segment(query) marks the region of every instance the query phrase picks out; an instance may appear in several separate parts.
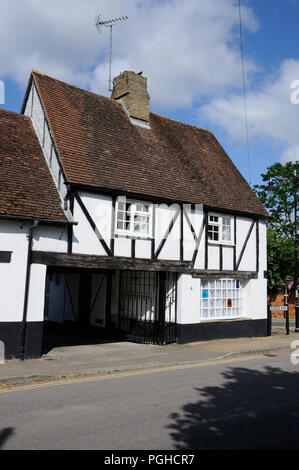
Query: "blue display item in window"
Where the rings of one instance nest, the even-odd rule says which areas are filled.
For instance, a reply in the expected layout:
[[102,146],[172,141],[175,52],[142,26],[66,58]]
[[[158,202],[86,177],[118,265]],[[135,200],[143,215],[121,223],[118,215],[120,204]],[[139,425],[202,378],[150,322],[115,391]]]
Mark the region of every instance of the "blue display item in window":
[[205,299],[209,297],[209,293],[208,289],[203,289],[202,292],[202,298]]
[[236,288],[239,289],[240,285],[239,280],[236,280]]

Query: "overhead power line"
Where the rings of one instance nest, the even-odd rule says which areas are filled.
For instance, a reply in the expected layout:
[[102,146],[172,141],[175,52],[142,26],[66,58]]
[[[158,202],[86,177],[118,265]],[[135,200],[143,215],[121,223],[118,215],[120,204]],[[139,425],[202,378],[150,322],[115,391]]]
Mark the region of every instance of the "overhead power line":
[[243,36],[242,25],[241,2],[241,0],[239,0],[239,14],[240,36],[240,40],[241,56],[242,66],[243,88],[244,105],[245,123],[246,134],[247,150],[248,161],[249,177],[249,183],[251,186],[251,158],[250,151],[249,138],[248,121],[247,104],[246,81],[245,77],[244,56]]

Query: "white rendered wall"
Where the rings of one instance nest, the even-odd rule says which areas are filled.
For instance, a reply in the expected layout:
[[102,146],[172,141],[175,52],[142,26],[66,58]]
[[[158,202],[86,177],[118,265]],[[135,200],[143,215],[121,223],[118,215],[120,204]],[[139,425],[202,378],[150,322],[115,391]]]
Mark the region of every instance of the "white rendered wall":
[[[196,242],[193,235],[187,220],[184,214],[183,223],[183,236],[184,242],[183,246],[184,256],[184,260],[191,261],[193,257],[194,251],[196,247]],[[203,214],[202,205],[197,205],[196,204],[194,214],[191,209],[191,205],[185,205],[184,209],[195,231],[196,237],[200,232],[200,230],[203,218]]]
[[30,280],[29,295],[28,299],[27,322],[42,322],[44,319],[44,307],[45,293],[46,271],[46,267],[47,266],[43,265],[31,264]]
[[12,251],[11,263],[0,263],[0,322],[18,322],[22,321],[25,287],[28,242],[27,238],[28,230],[28,225],[16,222],[0,221],[0,251]]
[[200,279],[192,278],[192,276],[187,274],[179,275],[177,286],[178,291],[177,294],[177,323],[182,324],[193,324],[200,323]]
[[137,258],[150,259],[151,257],[151,242],[152,241],[148,240],[137,239],[135,243],[135,257]]
[[[73,229],[73,253],[77,253],[93,255],[99,255],[103,256],[107,254],[95,233],[84,214],[76,199],[74,200],[74,212],[73,216],[78,225],[75,225]],[[99,195],[92,193],[80,192],[79,195],[95,224],[109,248],[110,247],[112,212],[112,200],[109,196]]]
[[34,230],[33,243],[33,250],[38,251],[44,251],[64,253],[67,252],[68,245],[67,242],[67,225],[62,226],[40,225]]
[[[264,273],[267,269],[266,234],[266,223],[262,219],[259,223],[259,240],[260,244],[259,251],[259,267],[258,278],[245,281],[241,281],[243,288],[243,318],[255,320],[267,318],[267,281],[264,277]],[[178,283],[178,292],[177,321],[181,324],[189,324],[200,323],[200,293],[201,279],[192,278],[192,275],[187,274],[179,276]],[[246,236],[245,232],[249,229],[250,221],[243,221],[243,244]],[[254,263],[256,262],[255,254],[256,247],[251,247]],[[249,261],[246,267],[250,266]],[[255,235],[253,238],[255,244]],[[254,270],[257,264],[254,264]],[[256,233],[254,227],[253,232]]]
[[42,149],[47,163],[62,201],[63,201],[67,191],[66,185],[63,182],[63,178],[61,174],[60,185],[59,182],[59,172],[61,171],[58,159],[48,127],[45,121],[45,115],[33,80],[24,112],[24,115],[30,116],[38,137]]
[[[200,293],[201,279],[192,278],[192,275],[181,275],[178,281],[178,293],[177,316],[177,322],[180,324],[195,324],[205,320],[201,320],[201,313],[200,309],[201,301]],[[259,278],[246,281],[240,281],[242,285],[243,299],[243,308],[242,317],[245,319],[250,319],[254,320],[259,319],[265,319],[267,316],[267,282],[260,273]],[[210,322],[217,321],[217,319],[211,319]]]
[[[162,204],[157,206],[155,212],[155,251],[158,247],[165,234],[167,231],[171,221],[175,215],[180,209],[178,205],[167,206],[166,204]],[[162,260],[180,260],[180,211],[179,214],[170,233],[167,238],[158,258]]]
[[204,269],[205,267],[205,229],[203,229],[204,219],[204,214],[203,209],[199,207],[195,212],[196,212],[196,216],[195,221],[197,229],[196,231],[197,237],[200,237],[200,243],[199,243],[197,256],[195,262],[194,268],[197,269]]
[[233,246],[223,246],[223,270],[233,270],[234,268],[234,250]]
[[253,279],[248,283],[248,287],[247,300],[248,310],[250,313],[252,318],[257,319],[267,318],[267,279],[264,278],[264,273],[267,269],[267,253],[265,248],[267,243],[266,238],[266,225],[265,221],[260,221],[259,224],[260,255],[259,258],[259,268],[258,279]]
[[[256,271],[256,225],[254,225],[247,243],[239,268],[240,271]],[[242,218],[238,217],[236,226],[237,228],[237,236],[236,255],[238,259],[252,222],[252,219],[246,218]]]
[[[22,321],[24,305],[25,288],[27,264],[28,243],[29,223],[6,221],[0,221],[0,251],[12,251],[11,263],[0,263],[0,322],[18,322]],[[44,309],[45,282],[46,270],[46,266],[34,264],[31,266],[28,299],[27,321],[34,322],[43,321]]]
[[114,252],[115,256],[123,257],[127,257],[130,258],[132,254],[132,246],[131,239],[122,236],[118,236],[120,237],[115,238],[115,245]]

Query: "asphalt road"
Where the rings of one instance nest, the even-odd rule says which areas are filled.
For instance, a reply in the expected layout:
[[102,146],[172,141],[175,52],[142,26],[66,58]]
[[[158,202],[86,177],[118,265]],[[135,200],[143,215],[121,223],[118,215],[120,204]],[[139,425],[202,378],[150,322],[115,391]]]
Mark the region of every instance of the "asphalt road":
[[23,390],[0,392],[0,449],[52,449],[156,450],[177,449],[183,450],[200,449],[299,449],[299,365],[291,365],[289,350],[266,356],[250,356],[221,362],[177,367],[172,370],[162,369],[155,371],[116,374],[94,380],[81,379],[74,383],[34,386]]

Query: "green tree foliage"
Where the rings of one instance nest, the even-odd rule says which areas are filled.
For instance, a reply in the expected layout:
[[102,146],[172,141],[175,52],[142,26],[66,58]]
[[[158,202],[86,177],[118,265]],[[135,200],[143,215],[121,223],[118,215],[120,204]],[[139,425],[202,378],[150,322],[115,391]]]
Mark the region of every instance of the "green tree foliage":
[[[299,161],[293,162],[288,162],[284,165],[277,163],[267,168],[267,172],[261,175],[263,180],[264,184],[254,186],[254,190],[261,201],[270,213],[270,217],[267,221],[267,239],[268,247],[267,251],[268,267],[268,287],[271,289],[282,287],[284,279],[293,278],[295,269],[294,254],[294,245],[295,231],[294,214],[295,200],[294,196],[295,190],[295,170],[297,175],[297,202],[299,198]],[[270,181],[273,185],[273,193],[267,191]],[[297,226],[299,221],[299,216],[298,218]]]

